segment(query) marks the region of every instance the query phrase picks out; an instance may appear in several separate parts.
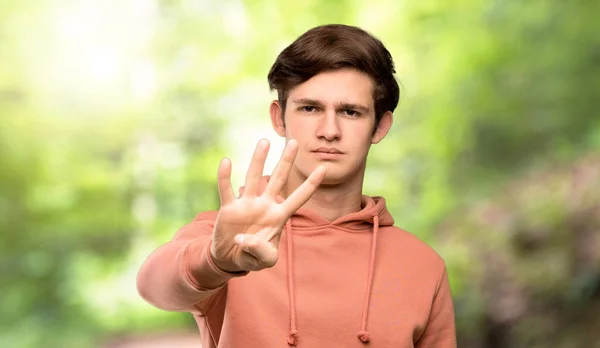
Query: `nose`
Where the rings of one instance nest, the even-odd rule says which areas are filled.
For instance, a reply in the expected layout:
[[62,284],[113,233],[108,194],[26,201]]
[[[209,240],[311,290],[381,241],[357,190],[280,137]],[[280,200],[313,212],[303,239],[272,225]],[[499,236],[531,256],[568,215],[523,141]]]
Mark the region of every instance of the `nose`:
[[335,111],[327,111],[322,114],[319,127],[317,136],[320,138],[324,138],[328,141],[339,140],[341,136],[341,133]]

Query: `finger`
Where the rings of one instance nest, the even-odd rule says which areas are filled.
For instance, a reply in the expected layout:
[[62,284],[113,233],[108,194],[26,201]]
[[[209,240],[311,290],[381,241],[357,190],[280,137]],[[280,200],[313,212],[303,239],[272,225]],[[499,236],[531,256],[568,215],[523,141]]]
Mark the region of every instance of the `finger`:
[[269,141],[265,139],[261,139],[258,143],[255,149],[248,171],[246,177],[244,192],[244,196],[255,196],[258,190],[261,177],[263,173],[265,161],[268,153],[269,147]]
[[234,240],[239,247],[243,250],[243,252],[248,254],[245,258],[246,265],[245,269],[249,268],[252,270],[257,270],[274,266],[277,261],[277,250],[268,242],[258,236],[251,234],[240,234],[235,236]]
[[282,203],[281,203],[284,209],[289,216],[293,215],[299,208],[307,202],[318,187],[322,181],[326,173],[326,169],[325,166],[321,165],[311,173],[305,182],[301,185]]
[[231,183],[231,162],[228,158],[224,158],[221,162],[218,171],[218,181],[217,179],[218,188],[221,204],[221,206],[231,203],[235,198],[235,197]]
[[298,151],[298,144],[296,140],[291,139],[286,145],[283,152],[279,162],[274,170],[265,190],[265,194],[271,197],[275,197],[281,190],[285,184],[287,180],[294,161]]

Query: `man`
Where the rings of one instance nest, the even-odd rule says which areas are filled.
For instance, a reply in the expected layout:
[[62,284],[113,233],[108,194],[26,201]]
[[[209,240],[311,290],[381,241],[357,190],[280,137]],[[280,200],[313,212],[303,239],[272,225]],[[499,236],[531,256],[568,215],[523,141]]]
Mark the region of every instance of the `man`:
[[380,41],[361,29],[342,25],[329,25],[312,28],[279,54],[268,76],[270,87],[278,91],[278,99],[270,104],[270,115],[274,130],[288,141],[281,158],[270,178],[261,176],[269,146],[266,140],[259,141],[247,173],[245,185],[237,198],[230,184],[231,162],[224,158],[218,170],[218,184],[221,206],[218,211],[200,213],[192,222],[180,229],[173,239],[153,252],[143,265],[138,276],[138,289],[142,297],[155,306],[164,310],[192,312],[198,324],[204,347],[280,347],[288,345],[302,347],[455,347],[454,311],[444,261],[429,247],[411,234],[396,227],[382,197],[369,197],[362,194],[367,155],[371,145],[380,142],[390,129],[399,94],[392,57]]

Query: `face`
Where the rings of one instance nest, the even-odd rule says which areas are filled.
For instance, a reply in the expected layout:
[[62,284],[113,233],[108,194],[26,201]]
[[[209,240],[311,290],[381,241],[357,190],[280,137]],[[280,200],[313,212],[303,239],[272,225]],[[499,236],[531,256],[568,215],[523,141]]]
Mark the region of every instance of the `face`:
[[367,155],[371,145],[378,142],[387,134],[392,122],[392,113],[386,111],[374,133],[375,113],[373,95],[374,84],[369,76],[359,71],[351,69],[340,69],[319,74],[289,91],[285,113],[285,125],[283,121],[281,107],[276,100],[271,105],[271,118],[276,132],[287,139],[296,139],[300,146],[292,171],[306,178],[319,164],[325,164],[328,172],[322,184],[340,184],[364,176]]

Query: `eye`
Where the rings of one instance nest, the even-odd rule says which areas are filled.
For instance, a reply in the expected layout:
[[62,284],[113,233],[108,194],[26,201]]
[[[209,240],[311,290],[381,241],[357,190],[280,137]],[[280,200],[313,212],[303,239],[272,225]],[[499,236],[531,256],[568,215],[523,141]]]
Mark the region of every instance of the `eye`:
[[316,111],[316,107],[312,106],[304,106],[300,107],[300,110],[306,112],[310,112],[308,113]]
[[348,116],[355,117],[359,116],[359,113],[357,111],[350,109],[346,109],[342,111],[344,112],[343,113]]

